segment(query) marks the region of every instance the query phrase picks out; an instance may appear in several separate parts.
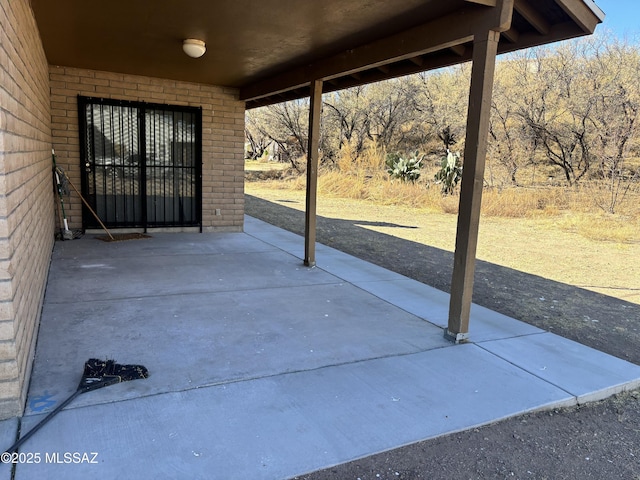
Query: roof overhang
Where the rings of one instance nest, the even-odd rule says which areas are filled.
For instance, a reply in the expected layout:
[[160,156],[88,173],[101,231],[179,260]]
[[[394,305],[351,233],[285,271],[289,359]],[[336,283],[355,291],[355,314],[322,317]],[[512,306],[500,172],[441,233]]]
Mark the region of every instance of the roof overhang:
[[[238,88],[248,108],[309,96],[309,85],[314,80],[323,79],[325,92],[465,62],[470,59],[474,34],[488,29],[500,32],[499,54],[592,33],[605,16],[592,0],[361,0],[298,0],[294,2],[279,0],[191,0],[187,2],[174,0],[112,0],[108,2],[88,2],[84,0],[31,0],[48,60],[51,64],[187,81]],[[197,38],[207,42],[207,53],[200,59],[189,58],[181,51],[184,38]]]

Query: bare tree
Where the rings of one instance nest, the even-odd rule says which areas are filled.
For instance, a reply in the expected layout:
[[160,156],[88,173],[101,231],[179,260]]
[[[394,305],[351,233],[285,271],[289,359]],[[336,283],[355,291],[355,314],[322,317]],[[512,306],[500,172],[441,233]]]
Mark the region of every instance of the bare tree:
[[389,151],[402,149],[403,129],[415,114],[415,103],[412,99],[413,88],[408,77],[377,83],[370,86],[370,135],[382,149]]
[[325,107],[323,123],[327,135],[325,140],[326,148],[325,154],[331,155],[329,150],[342,150],[347,145],[353,160],[363,153],[367,140],[371,138],[370,127],[371,123],[368,91],[366,86],[360,86],[325,95],[322,103]]
[[277,146],[279,160],[290,162],[294,169],[300,170],[297,160],[307,154],[308,123],[308,117],[309,103],[307,98],[268,106],[254,110],[250,110],[247,114],[247,122],[254,137],[259,136],[267,138]]
[[261,115],[263,112],[262,108],[257,110],[251,110],[247,112],[245,122],[245,136],[248,143],[245,154],[246,158],[253,159],[262,158],[268,150],[273,141],[267,134],[264,128],[264,122]]
[[[468,92],[470,81],[470,71],[469,64],[448,68],[441,70],[418,74],[419,86],[415,99],[415,110],[419,113],[422,127],[427,134],[427,139],[431,139],[437,145],[436,150],[440,152],[440,144],[438,135],[445,129],[449,129],[449,131],[455,138],[464,139],[468,98]],[[462,144],[457,147],[463,149]]]
[[521,120],[517,113],[519,107],[517,99],[513,98],[514,89],[510,85],[514,82],[508,65],[503,62],[502,66],[507,68],[500,68],[495,80],[489,131],[487,168],[491,176],[490,184],[493,185],[493,164],[497,163],[506,173],[507,182],[514,186],[518,186],[517,175],[520,168],[531,161],[533,154],[532,147]]
[[581,73],[583,59],[579,57],[575,42],[561,47],[554,51],[542,48],[527,51],[512,60],[518,64],[519,73],[515,87],[524,94],[517,112],[531,133],[535,147],[540,149],[549,163],[561,168],[568,184],[572,185],[581,179],[590,169],[593,157],[590,147],[595,128],[590,116],[593,106],[593,100],[589,98],[584,77]]
[[593,46],[592,53],[588,66],[588,74],[593,83],[593,95],[594,99],[593,120],[597,130],[595,148],[598,154],[597,177],[607,183],[606,195],[595,200],[603,210],[614,214],[617,206],[624,198],[629,190],[638,179],[638,172],[629,168],[628,161],[633,140],[637,137],[637,126],[640,110],[640,87],[637,80],[640,75],[640,53],[638,49],[621,40],[607,40]]

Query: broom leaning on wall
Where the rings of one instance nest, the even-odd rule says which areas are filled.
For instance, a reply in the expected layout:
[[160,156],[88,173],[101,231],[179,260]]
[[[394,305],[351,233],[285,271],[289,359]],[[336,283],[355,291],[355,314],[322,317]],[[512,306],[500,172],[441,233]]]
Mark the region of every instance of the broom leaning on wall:
[[68,226],[64,208],[63,193],[69,194],[68,186],[71,186],[81,200],[106,233],[107,237],[95,237],[98,239],[109,242],[127,240],[151,238],[150,236],[142,233],[131,233],[113,234],[109,231],[95,211],[68,177],[62,169],[56,165],[55,151],[52,148],[52,152],[54,167],[54,172],[58,187],[58,192],[60,199],[62,210],[64,229],[62,236],[63,240],[78,238],[81,236],[81,230],[78,235],[68,230]]
[[69,229],[64,204],[64,195],[69,195],[69,191],[67,186],[63,185],[63,181],[60,175],[59,170],[56,164],[56,159],[55,150],[52,148],[53,171],[57,189],[58,196],[60,201],[62,220],[63,225],[61,229],[61,236],[62,240],[72,240],[74,237],[74,233]]

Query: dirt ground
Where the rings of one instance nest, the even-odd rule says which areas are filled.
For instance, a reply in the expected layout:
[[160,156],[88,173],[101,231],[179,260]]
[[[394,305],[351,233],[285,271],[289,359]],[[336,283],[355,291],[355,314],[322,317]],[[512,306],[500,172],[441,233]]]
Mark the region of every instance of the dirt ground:
[[[640,365],[640,245],[598,243],[559,229],[545,220],[482,219],[475,280],[474,302],[531,324]],[[460,479],[640,479],[640,389],[587,405],[520,416],[480,428],[429,440],[303,476],[299,480]],[[450,289],[455,236],[455,217],[400,208],[371,205],[366,202],[321,198],[318,203],[317,241],[446,291]],[[246,214],[300,234],[304,232],[304,192],[268,189],[258,184],[246,183]]]

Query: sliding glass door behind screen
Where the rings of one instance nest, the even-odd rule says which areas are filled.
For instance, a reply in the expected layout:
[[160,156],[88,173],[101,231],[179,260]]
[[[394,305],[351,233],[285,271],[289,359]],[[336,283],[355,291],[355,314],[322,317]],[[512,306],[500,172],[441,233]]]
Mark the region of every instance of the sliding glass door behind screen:
[[[84,137],[82,147],[84,172],[83,191],[87,199],[103,222],[109,227],[137,227],[196,226],[201,224],[201,136],[201,109],[118,102],[80,97],[80,127]],[[82,217],[86,228],[99,228],[99,223],[87,209]]]

